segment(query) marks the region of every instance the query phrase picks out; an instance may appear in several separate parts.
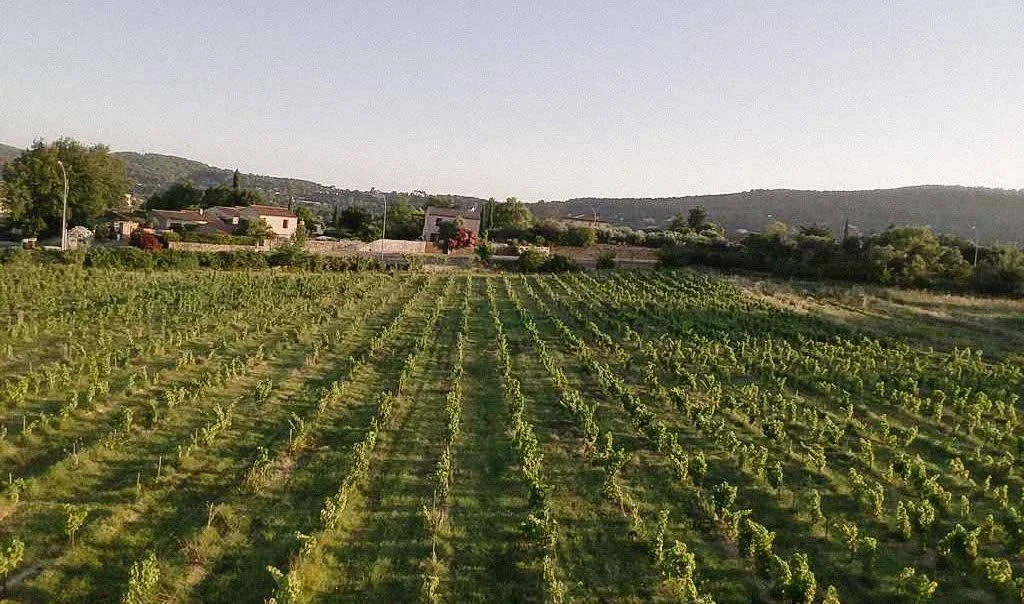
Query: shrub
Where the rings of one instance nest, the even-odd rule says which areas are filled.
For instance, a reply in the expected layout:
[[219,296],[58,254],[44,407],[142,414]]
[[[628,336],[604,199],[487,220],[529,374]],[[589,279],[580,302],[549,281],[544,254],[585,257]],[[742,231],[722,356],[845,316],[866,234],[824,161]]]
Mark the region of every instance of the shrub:
[[553,273],[572,272],[582,270],[582,267],[569,257],[558,254],[553,254],[546,259],[540,269],[542,272]]
[[612,269],[616,267],[616,255],[613,251],[605,250],[598,254],[596,265],[597,269]]
[[155,254],[146,252],[136,247],[102,247],[90,249],[86,256],[85,265],[97,268],[117,268],[136,269],[153,268],[155,264]]
[[571,227],[559,236],[558,240],[562,245],[576,247],[588,247],[594,245],[597,240],[595,230],[589,227]]
[[490,260],[493,256],[495,251],[494,247],[490,242],[483,240],[476,246],[476,255],[481,261],[486,262]]
[[528,249],[520,253],[519,258],[517,263],[517,267],[520,272],[529,273],[540,271],[544,265],[547,259],[546,255],[537,251]]
[[159,251],[163,249],[163,245],[157,237],[152,232],[137,230],[131,235],[131,245],[142,250],[149,251]]

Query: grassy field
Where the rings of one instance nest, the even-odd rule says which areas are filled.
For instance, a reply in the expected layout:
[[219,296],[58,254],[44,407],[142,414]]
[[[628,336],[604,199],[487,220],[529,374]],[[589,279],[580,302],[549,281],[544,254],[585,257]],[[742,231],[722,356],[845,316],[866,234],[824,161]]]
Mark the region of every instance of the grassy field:
[[10,266],[0,271],[0,563],[7,600],[36,602],[795,602],[1017,602],[1024,592],[1024,529],[1022,303],[726,278],[686,272],[610,272],[528,277],[477,274],[87,271],[79,268]]

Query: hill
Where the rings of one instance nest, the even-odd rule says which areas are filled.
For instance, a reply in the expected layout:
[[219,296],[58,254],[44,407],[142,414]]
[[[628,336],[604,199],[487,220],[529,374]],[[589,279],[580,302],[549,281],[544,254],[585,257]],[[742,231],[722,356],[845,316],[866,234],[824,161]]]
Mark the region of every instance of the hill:
[[[191,182],[200,188],[232,183],[233,170],[211,166],[197,161],[174,156],[149,153],[117,152],[113,154],[124,162],[129,179],[135,184],[133,191],[136,195],[147,197],[178,182]],[[272,203],[284,205],[293,200],[329,212],[335,205],[345,207],[354,205],[381,211],[382,203],[376,192],[343,189],[306,180],[255,174],[241,174],[242,187],[258,190]],[[481,199],[456,195],[452,197],[456,204],[469,206],[481,203]],[[413,198],[406,193],[404,197]]]
[[708,211],[711,219],[723,225],[731,232],[761,230],[774,221],[780,220],[792,226],[816,224],[828,225],[837,234],[847,218],[854,232],[868,233],[880,231],[891,225],[926,225],[941,233],[956,234],[969,239],[976,237],[983,242],[1021,242],[1024,238],[1024,191],[974,187],[928,185],[890,189],[855,191],[759,190],[729,194],[657,198],[581,198],[552,202],[540,202],[531,205],[538,216],[547,217],[597,213],[603,220],[636,228],[665,227],[675,215],[700,205]]
[[[928,185],[889,189],[854,191],[755,190],[738,193],[660,198],[582,198],[529,204],[536,215],[543,218],[596,213],[608,223],[636,228],[658,228],[667,226],[675,215],[700,205],[708,211],[711,219],[725,226],[731,234],[760,230],[779,219],[792,226],[819,224],[828,226],[838,235],[847,219],[853,232],[867,233],[878,232],[891,225],[926,225],[941,233],[954,234],[988,243],[995,242],[1023,243],[1024,237],[1024,191],[975,187]],[[211,166],[198,161],[169,155],[125,151],[112,154],[124,161],[129,179],[135,184],[132,192],[145,198],[175,183],[190,181],[200,188],[231,183],[233,170]],[[371,192],[338,188],[306,180],[255,174],[242,174],[242,186],[258,190],[272,203],[283,205],[293,200],[328,213],[334,206],[361,206],[380,212],[382,201]],[[480,206],[484,200],[476,197],[452,195],[451,199],[461,207]],[[19,154],[21,149],[0,144],[0,165]],[[413,203],[418,201],[412,194],[399,194]]]
[[22,150],[16,147],[0,144],[0,169],[8,161],[9,161],[21,154]]

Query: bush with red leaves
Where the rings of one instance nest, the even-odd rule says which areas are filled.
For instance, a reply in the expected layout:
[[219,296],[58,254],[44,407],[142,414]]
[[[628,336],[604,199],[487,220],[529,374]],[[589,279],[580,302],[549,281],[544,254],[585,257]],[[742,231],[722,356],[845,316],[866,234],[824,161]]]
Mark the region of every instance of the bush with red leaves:
[[145,251],[162,251],[163,245],[154,233],[138,229],[131,235],[131,245]]
[[460,227],[454,236],[445,241],[446,247],[446,251],[456,250],[471,247],[476,247],[478,243],[477,235],[464,227]]

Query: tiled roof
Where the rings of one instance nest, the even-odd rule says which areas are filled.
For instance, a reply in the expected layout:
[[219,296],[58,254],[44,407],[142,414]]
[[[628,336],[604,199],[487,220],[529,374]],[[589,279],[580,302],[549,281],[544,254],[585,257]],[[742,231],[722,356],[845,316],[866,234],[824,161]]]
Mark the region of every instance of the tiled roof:
[[296,214],[284,207],[261,205],[254,205],[249,207],[257,212],[261,216],[271,216],[291,218],[297,218]]
[[427,216],[437,216],[455,218],[464,218],[478,220],[480,219],[480,212],[466,210],[428,206],[426,209]]
[[209,222],[211,217],[206,216],[198,212],[189,210],[178,211],[176,210],[152,210],[153,214],[159,217],[170,220],[196,222]]
[[207,213],[212,213],[224,216],[233,217],[240,217],[240,211],[245,208],[240,207],[214,206],[216,207],[211,207],[206,210]]

